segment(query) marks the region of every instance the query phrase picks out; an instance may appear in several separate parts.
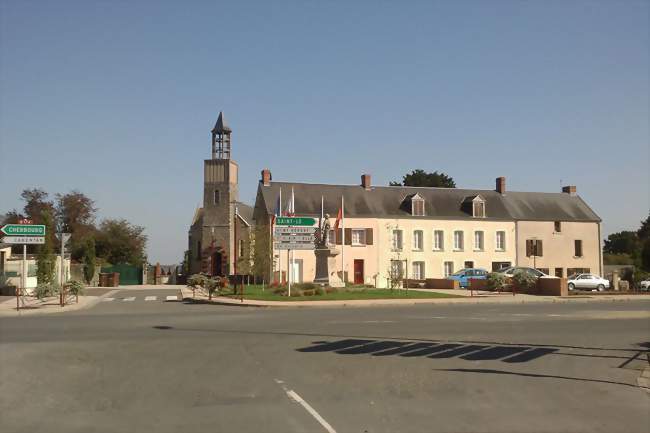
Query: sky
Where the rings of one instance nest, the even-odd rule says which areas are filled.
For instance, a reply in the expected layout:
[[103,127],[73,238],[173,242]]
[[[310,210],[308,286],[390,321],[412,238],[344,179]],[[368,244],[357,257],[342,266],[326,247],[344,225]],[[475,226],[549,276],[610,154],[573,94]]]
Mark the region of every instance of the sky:
[[210,132],[221,110],[232,128],[233,156],[240,166],[240,199],[253,204],[261,169],[269,167],[275,180],[357,184],[362,173],[371,173],[373,184],[385,185],[415,168],[451,174],[459,187],[493,189],[496,176],[506,176],[509,190],[555,192],[570,183],[603,220],[603,234],[637,228],[650,209],[649,100],[649,1],[479,1],[232,1],[42,1],[0,0],[0,213],[21,208],[20,191],[37,186],[52,194],[78,190],[95,199],[99,218],[124,218],[147,229],[150,262],[179,263],[187,246],[187,232],[195,209],[202,200],[202,164],[210,155]]

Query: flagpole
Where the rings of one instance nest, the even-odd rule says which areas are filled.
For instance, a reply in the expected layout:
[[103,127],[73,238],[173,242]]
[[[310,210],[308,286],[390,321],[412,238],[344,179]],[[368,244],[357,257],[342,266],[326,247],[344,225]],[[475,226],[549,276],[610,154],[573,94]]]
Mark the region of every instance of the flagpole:
[[345,214],[344,207],[344,197],[342,194],[341,199],[341,210],[342,208],[341,217],[342,234],[341,251],[341,258],[342,278],[345,287],[346,280],[345,271],[344,247],[345,245],[345,231],[344,212]]
[[[278,285],[281,286],[282,284],[282,262],[281,258],[282,256],[281,251],[278,247],[278,275],[279,273],[278,281]],[[280,187],[279,198],[279,206],[278,211],[279,215],[277,216],[282,216],[282,190]]]

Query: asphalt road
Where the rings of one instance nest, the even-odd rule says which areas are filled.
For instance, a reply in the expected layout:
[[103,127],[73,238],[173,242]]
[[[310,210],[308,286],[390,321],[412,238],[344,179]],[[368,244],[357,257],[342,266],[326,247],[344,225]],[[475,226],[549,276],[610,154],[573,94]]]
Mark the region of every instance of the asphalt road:
[[294,309],[244,308],[187,304],[166,299],[177,292],[167,290],[122,291],[91,309],[63,314],[0,319],[0,427],[3,432],[378,432],[648,432],[650,424],[650,394],[637,386],[637,378],[648,363],[646,350],[650,344],[649,301],[510,305],[430,305],[390,307]]

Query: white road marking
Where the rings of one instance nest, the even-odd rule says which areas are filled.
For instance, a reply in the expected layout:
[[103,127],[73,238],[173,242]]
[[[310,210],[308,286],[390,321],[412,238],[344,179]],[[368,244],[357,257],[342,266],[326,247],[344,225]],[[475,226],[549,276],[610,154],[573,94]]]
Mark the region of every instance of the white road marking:
[[135,300],[137,298],[133,297],[127,297],[122,299],[123,302],[131,302]]
[[109,297],[107,298],[105,298],[101,301],[104,302],[110,302],[115,300],[115,298]]
[[146,296],[145,299],[145,301],[153,301],[157,300],[157,296]]
[[166,297],[166,301],[175,301],[177,300],[177,296],[175,295],[169,295],[167,296]]
[[325,429],[329,433],[336,433],[336,431],[315,409],[304,400],[294,391],[289,389],[285,386],[283,381],[275,379],[276,383],[281,384],[283,389],[289,398],[293,401],[300,404],[303,408],[319,422]]

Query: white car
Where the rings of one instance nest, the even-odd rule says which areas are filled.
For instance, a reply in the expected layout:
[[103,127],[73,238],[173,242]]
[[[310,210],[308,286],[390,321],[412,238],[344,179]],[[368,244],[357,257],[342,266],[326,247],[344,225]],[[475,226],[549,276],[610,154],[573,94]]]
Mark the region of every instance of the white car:
[[646,279],[646,280],[641,281],[639,285],[641,291],[650,291],[650,279]]
[[593,290],[604,291],[605,289],[609,289],[610,285],[609,281],[598,276],[593,274],[577,274],[568,278],[568,286],[569,290]]

